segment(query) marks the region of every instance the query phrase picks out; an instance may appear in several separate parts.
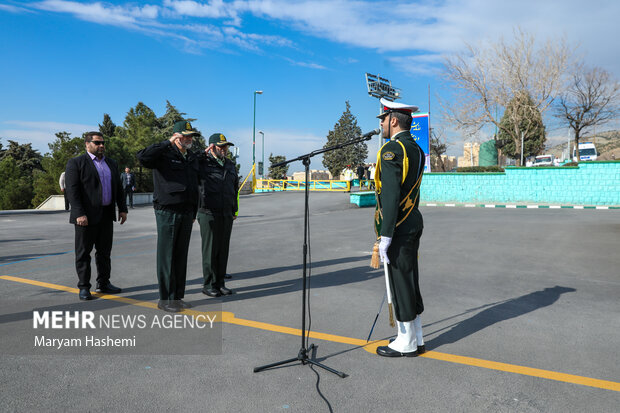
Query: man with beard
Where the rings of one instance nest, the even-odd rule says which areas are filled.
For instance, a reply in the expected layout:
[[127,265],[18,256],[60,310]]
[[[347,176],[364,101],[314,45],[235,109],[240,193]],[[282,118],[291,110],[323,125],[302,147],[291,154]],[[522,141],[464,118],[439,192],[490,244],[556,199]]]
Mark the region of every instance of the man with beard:
[[398,336],[387,346],[377,347],[377,354],[386,357],[413,357],[425,352],[420,316],[424,308],[419,286],[418,261],[418,250],[423,228],[422,215],[418,209],[420,188],[425,160],[425,154],[411,136],[412,113],[419,109],[415,106],[381,100],[383,111],[378,117],[381,121],[382,137],[390,140],[381,149],[378,155],[375,176],[376,190],[378,203],[375,221],[375,227],[380,238],[379,253],[388,270],[388,283],[393,301],[395,317],[398,325]]
[[198,163],[196,155],[190,151],[194,136],[199,134],[188,121],[179,121],[174,124],[172,138],[154,144],[138,152],[137,156],[142,165],[153,170],[154,191],[153,200],[158,238],[157,243],[157,272],[160,300],[157,307],[168,312],[178,312],[185,308],[191,308],[190,304],[183,301],[185,290],[188,251],[193,221],[196,217],[198,196]]
[[97,269],[97,285],[96,292],[113,294],[120,293],[121,289],[111,284],[110,280],[111,268],[111,252],[113,240],[113,223],[116,219],[115,208],[118,207],[118,218],[123,225],[127,218],[127,209],[116,162],[104,156],[105,142],[102,134],[97,131],[85,133],[86,154],[70,159],[67,164],[65,173],[66,195],[71,207],[70,220],[75,226],[75,245],[76,269],[78,276],[79,300],[92,300],[90,291],[91,265],[91,252],[94,246],[96,250],[95,260]]
[[214,133],[209,139],[209,146],[200,158],[200,193],[198,219],[200,226],[202,245],[202,260],[204,283],[202,292],[211,297],[218,297],[222,295],[231,295],[233,291],[225,287],[224,281],[226,273],[232,227],[238,211],[238,191],[239,181],[235,164],[227,157],[229,146],[235,145],[227,140],[222,133]]

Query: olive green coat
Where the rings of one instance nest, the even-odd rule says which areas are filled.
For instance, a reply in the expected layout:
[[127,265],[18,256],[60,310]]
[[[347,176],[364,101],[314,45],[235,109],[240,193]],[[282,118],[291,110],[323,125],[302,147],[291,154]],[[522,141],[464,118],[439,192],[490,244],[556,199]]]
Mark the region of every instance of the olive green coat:
[[377,159],[377,169],[375,175],[377,198],[377,208],[375,216],[375,228],[378,236],[395,237],[409,235],[420,231],[423,227],[423,219],[418,209],[419,201],[419,191],[422,179],[425,157],[424,153],[413,139],[408,131],[403,131],[396,135],[380,149]]
[[425,310],[419,286],[418,263],[418,249],[423,227],[422,216],[418,209],[419,201],[419,192],[424,167],[425,155],[407,130],[396,135],[382,147],[378,155],[377,168],[375,179],[378,204],[375,216],[375,228],[378,236],[391,237],[392,241],[387,253],[390,263],[388,267],[388,275],[396,319],[403,322],[413,320]]

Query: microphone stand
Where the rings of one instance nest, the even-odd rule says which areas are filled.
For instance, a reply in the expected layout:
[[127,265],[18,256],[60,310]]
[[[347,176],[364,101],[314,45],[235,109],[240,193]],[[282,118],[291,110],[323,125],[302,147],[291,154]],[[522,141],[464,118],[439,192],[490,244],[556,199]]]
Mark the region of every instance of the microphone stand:
[[367,135],[327,148],[320,149],[287,161],[280,162],[271,166],[275,167],[284,165],[301,160],[305,168],[305,201],[303,250],[302,291],[302,324],[301,347],[296,357],[261,366],[253,368],[253,372],[259,372],[263,370],[290,363],[300,361],[302,365],[308,364],[317,366],[337,375],[342,378],[346,377],[345,373],[338,371],[309,358],[308,353],[317,347],[313,344],[306,348],[307,337],[306,326],[307,265],[309,216],[309,174],[310,158],[322,153],[335,150],[371,139],[373,134]]

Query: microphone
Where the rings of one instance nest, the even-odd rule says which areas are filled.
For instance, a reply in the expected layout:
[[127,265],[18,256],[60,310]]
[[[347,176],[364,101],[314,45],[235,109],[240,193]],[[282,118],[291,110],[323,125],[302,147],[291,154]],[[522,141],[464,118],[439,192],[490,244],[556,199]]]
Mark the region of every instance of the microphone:
[[380,129],[378,128],[375,129],[366,133],[361,136],[363,138],[370,139],[371,137],[380,133]]

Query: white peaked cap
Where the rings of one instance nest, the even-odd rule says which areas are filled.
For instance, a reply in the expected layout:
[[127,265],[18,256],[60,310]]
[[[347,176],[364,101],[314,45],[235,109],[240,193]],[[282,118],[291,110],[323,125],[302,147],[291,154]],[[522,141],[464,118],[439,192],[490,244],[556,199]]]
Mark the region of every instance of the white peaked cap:
[[379,118],[391,112],[398,112],[411,114],[416,112],[420,109],[414,105],[409,105],[401,103],[389,101],[384,98],[380,98],[380,103],[382,107],[382,113],[376,117]]

